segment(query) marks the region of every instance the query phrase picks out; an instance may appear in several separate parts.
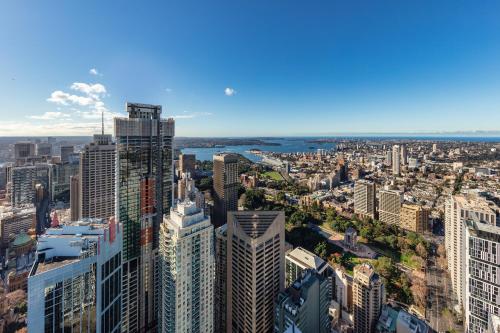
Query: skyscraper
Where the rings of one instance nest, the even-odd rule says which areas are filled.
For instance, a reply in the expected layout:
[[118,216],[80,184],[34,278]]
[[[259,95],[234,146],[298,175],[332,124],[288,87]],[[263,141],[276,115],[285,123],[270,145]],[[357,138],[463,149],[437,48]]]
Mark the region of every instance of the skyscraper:
[[275,318],[275,332],[303,332],[330,333],[331,326],[329,315],[329,309],[331,298],[331,288],[332,286],[331,277],[324,276],[313,270],[305,270],[301,276],[290,286],[284,291],[279,294],[276,301]]
[[466,245],[465,234],[465,221],[470,219],[492,225],[496,225],[496,213],[488,204],[486,200],[470,196],[455,195],[450,197],[445,204],[445,242],[448,264],[448,268],[451,278],[453,295],[460,309],[464,308],[464,299],[466,283],[465,277],[466,267],[466,260],[464,250]]
[[45,156],[49,157],[52,156],[52,144],[47,142],[41,142],[36,144],[36,155],[39,156]]
[[215,266],[216,264],[215,273],[214,300],[214,325],[216,333],[226,333],[227,329],[226,321],[227,317],[227,249],[227,224],[215,229]]
[[196,160],[196,156],[193,154],[180,154],[179,157],[179,165],[180,173],[190,173],[192,177],[193,176],[194,176]]
[[170,216],[166,217],[160,228],[161,291],[162,295],[160,315],[161,327],[160,332],[166,333],[175,332],[203,332],[210,333],[214,331],[214,282],[215,278],[214,235],[214,230],[209,217],[205,215],[203,210],[196,207],[195,203],[190,201],[178,202],[176,207],[171,209]]
[[234,154],[227,154],[218,154],[213,156],[213,177],[214,199],[214,208],[213,223],[217,228],[227,222],[227,213],[230,211],[238,211],[238,188],[239,184],[238,171],[238,156]]
[[60,147],[61,157],[61,162],[62,164],[67,163],[69,163],[70,157],[70,155],[74,153],[74,146],[70,145],[65,145],[67,146],[62,146]]
[[380,315],[382,306],[385,300],[385,293],[384,286],[379,275],[374,270],[370,264],[364,263],[354,267],[353,296],[354,320],[354,333],[374,333],[376,324]]
[[44,332],[105,332],[116,333],[120,332],[121,316],[121,266],[122,228],[112,220],[108,223],[100,219],[86,219],[57,227],[48,229],[45,234],[40,236],[37,246],[36,259],[28,279],[28,331],[33,333]]
[[70,176],[70,205],[71,221],[76,221],[81,218],[80,195],[80,179],[78,175],[74,176]]
[[127,332],[135,332],[152,329],[157,325],[159,306],[159,279],[158,258],[159,228],[164,214],[168,213],[172,204],[174,119],[161,119],[161,106],[144,104],[126,103],[129,118],[115,118],[116,155],[116,216],[123,225],[123,313],[122,331]]
[[81,217],[108,218],[115,215],[115,182],[116,146],[112,141],[111,135],[99,134],[94,136],[94,140],[83,148],[80,154],[80,203]]
[[403,165],[407,165],[407,157],[408,159],[407,152],[407,148],[405,144],[403,144],[400,146],[401,158],[401,164]]
[[392,149],[392,167],[393,175],[398,176],[400,175],[400,167],[401,161],[400,163],[401,158],[400,151],[400,146],[398,145],[394,145]]
[[372,181],[364,180],[359,180],[355,182],[354,193],[354,212],[359,215],[363,218],[369,218],[374,219],[376,210],[375,197],[375,185]]
[[284,290],[285,275],[284,268],[285,216],[283,211],[233,211],[228,213],[227,250],[227,332],[239,332],[246,333],[269,332],[273,330],[275,300],[279,292]]
[[23,161],[30,157],[36,156],[35,155],[35,144],[31,142],[27,141],[23,141],[21,142],[16,142],[14,145],[14,149],[15,157],[16,161]]
[[466,276],[465,297],[465,326],[470,333],[480,333],[487,332],[488,326],[489,314],[499,315],[500,313],[500,243],[500,227],[472,220],[466,220],[464,226],[466,231],[465,242],[466,267],[465,272]]
[[395,225],[399,225],[400,217],[400,211],[403,198],[401,191],[391,190],[379,190],[379,220],[385,223]]

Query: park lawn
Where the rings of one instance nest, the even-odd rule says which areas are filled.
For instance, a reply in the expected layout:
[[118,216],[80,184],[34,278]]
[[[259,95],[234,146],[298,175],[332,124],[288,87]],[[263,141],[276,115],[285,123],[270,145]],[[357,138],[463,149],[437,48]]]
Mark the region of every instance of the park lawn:
[[380,255],[382,255],[390,258],[395,262],[397,263],[401,261],[400,254],[397,252],[374,241],[370,242],[363,238],[362,238],[358,241],[365,244]]
[[369,263],[373,263],[374,260],[366,258],[361,258],[356,256],[350,252],[345,252],[344,257],[347,259],[345,264],[344,267],[349,275],[353,276],[353,270],[354,266],[359,265],[359,264],[368,262]]
[[263,173],[262,172],[262,176],[266,177],[264,178],[269,178],[273,180],[278,181],[284,180],[282,176],[281,176],[279,172],[275,171],[267,171]]
[[408,267],[415,269],[420,269],[418,261],[414,260],[414,254],[410,252],[403,252],[401,255],[401,263]]

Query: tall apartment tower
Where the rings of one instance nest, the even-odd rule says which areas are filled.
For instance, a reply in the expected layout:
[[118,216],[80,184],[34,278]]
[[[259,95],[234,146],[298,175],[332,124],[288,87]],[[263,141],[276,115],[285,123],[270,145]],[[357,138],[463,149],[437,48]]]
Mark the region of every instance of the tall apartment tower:
[[196,155],[194,154],[180,154],[179,157],[179,165],[180,173],[190,173],[192,177],[193,176],[194,176],[196,160]]
[[400,169],[401,159],[400,146],[398,145],[394,145],[392,148],[392,167],[393,175],[398,176],[400,175]]
[[376,324],[380,315],[382,306],[385,301],[385,293],[384,286],[379,275],[375,273],[373,268],[370,264],[364,263],[354,267],[353,294],[354,322],[354,333],[374,333]]
[[465,234],[465,221],[470,219],[492,225],[496,225],[496,213],[488,204],[486,200],[468,196],[456,195],[451,197],[446,201],[445,208],[445,242],[448,264],[448,268],[451,278],[453,295],[460,309],[464,308],[466,288],[466,261],[464,251],[466,245]]
[[103,218],[107,219],[115,215],[115,182],[116,146],[112,141],[111,135],[99,134],[94,136],[94,141],[86,145],[80,153],[80,159],[79,172],[81,184],[80,185],[80,208],[82,217]]
[[408,158],[407,147],[405,144],[403,144],[400,146],[401,158],[401,164],[403,165],[407,165]]
[[120,282],[121,274],[122,227],[112,219],[108,222],[100,219],[86,219],[47,229],[44,235],[39,236],[35,262],[28,276],[28,331],[33,333],[52,332],[102,332],[119,333],[122,319],[121,312],[122,291]]
[[226,333],[227,329],[226,321],[227,317],[227,242],[227,224],[215,229],[215,275],[214,298],[214,325],[216,333]]
[[71,221],[75,221],[79,220],[81,216],[80,195],[80,179],[78,175],[75,175],[70,177],[70,207]]
[[284,211],[233,211],[228,213],[227,248],[227,332],[255,333],[260,332],[273,332],[274,320],[275,301],[278,294],[284,290],[285,278],[284,264],[285,220]]
[[466,272],[465,303],[465,325],[467,332],[476,333],[482,333],[488,331],[489,314],[500,316],[500,227],[495,226],[471,220],[466,220],[465,225],[466,234],[465,237]]
[[238,156],[234,154],[227,154],[218,154],[213,156],[213,176],[214,198],[214,208],[213,223],[217,228],[227,222],[227,213],[230,211],[238,211],[238,186],[239,182],[238,171]]
[[196,207],[196,203],[189,201],[179,202],[176,207],[171,209],[169,217],[165,217],[160,229],[161,294],[162,292],[160,315],[161,327],[159,331],[164,333],[177,332],[205,332],[210,333],[214,332],[214,282],[215,278],[214,229],[209,217],[204,215],[204,211]]
[[369,218],[374,219],[376,210],[375,197],[376,194],[375,189],[375,183],[371,181],[365,180],[359,180],[355,182],[354,193],[354,212],[364,218]]
[[174,119],[161,119],[161,106],[144,104],[126,103],[129,118],[114,118],[116,145],[116,216],[123,225],[123,309],[122,332],[138,332],[156,329],[159,310],[159,280],[158,257],[159,231],[164,214],[168,214],[172,203]]
[[392,190],[379,190],[379,220],[385,223],[395,225],[399,225],[400,219],[400,214],[401,206],[403,199],[402,193],[400,191]]
[[411,231],[422,234],[429,229],[429,209],[415,204],[403,204],[401,208],[400,215],[400,227],[406,230]]
[[392,166],[392,152],[393,151],[389,150],[386,152],[385,163],[388,166]]

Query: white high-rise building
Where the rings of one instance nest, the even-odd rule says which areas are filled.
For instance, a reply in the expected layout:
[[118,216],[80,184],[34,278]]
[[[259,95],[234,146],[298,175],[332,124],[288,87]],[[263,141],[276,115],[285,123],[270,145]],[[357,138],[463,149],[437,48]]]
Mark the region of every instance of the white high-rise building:
[[445,245],[447,254],[448,268],[451,278],[453,295],[456,299],[458,307],[456,310],[461,311],[464,309],[466,286],[466,260],[464,250],[466,246],[465,231],[465,220],[472,220],[477,221],[492,225],[496,225],[496,212],[491,208],[486,200],[474,197],[458,195],[454,195],[447,200],[445,206]]
[[391,190],[379,190],[379,220],[385,223],[395,225],[399,225],[400,217],[401,205],[403,201],[403,197],[401,191]]
[[160,331],[165,333],[170,332],[205,332],[209,333],[214,331],[214,292],[215,270],[214,241],[214,228],[208,216],[191,201],[179,202],[170,212],[170,216],[165,218],[160,228],[160,238],[161,288]]
[[112,219],[108,222],[100,219],[86,219],[46,230],[44,235],[39,236],[35,261],[28,278],[28,329],[29,333],[48,332],[105,332],[116,333],[121,331],[121,302],[122,298],[121,287],[121,269],[122,227]]
[[407,160],[408,156],[407,149],[406,145],[402,144],[400,147],[401,159],[401,161],[400,161],[402,165],[406,165],[407,164]]
[[398,145],[394,145],[392,149],[392,167],[393,175],[398,176],[400,175],[400,163],[401,165],[400,158],[401,160],[400,146]]
[[488,328],[489,314],[500,315],[500,227],[495,226],[471,220],[465,221],[465,228],[466,234],[465,239],[466,271],[465,324],[468,333],[486,333]]
[[116,146],[112,141],[111,135],[99,134],[101,135],[94,135],[94,141],[86,145],[80,155],[80,163],[79,167],[80,179],[79,199],[80,213],[82,217],[102,218],[108,218],[115,215],[115,194]]
[[375,185],[373,182],[366,180],[359,180],[355,182],[354,193],[354,212],[362,217],[367,217],[373,219],[375,218],[376,205],[375,202]]

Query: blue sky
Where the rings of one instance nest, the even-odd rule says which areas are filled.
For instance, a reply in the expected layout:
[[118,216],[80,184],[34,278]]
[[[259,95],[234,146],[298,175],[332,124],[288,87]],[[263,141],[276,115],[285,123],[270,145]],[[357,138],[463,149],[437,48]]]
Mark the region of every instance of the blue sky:
[[111,132],[112,117],[123,113],[125,101],[162,104],[165,115],[176,117],[176,133],[181,136],[225,136],[320,135],[341,133],[500,130],[500,2],[479,1],[258,1],[40,1],[1,1],[0,9],[0,135],[71,135],[92,134],[100,125],[100,112],[105,111],[107,132]]

